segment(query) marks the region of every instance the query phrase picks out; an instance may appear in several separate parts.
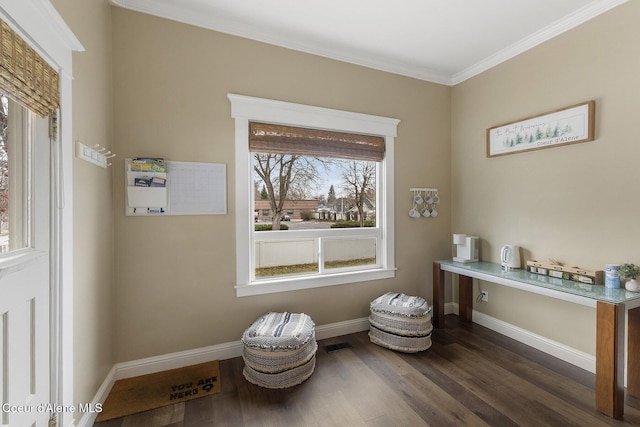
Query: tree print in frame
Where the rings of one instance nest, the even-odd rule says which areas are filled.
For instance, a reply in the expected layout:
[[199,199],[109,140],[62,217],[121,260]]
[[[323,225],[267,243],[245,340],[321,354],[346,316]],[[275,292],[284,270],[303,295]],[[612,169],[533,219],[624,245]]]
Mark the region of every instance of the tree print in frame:
[[487,157],[493,157],[527,151],[585,142],[594,140],[595,101],[591,100],[584,103],[571,106],[540,115],[493,127],[487,129]]

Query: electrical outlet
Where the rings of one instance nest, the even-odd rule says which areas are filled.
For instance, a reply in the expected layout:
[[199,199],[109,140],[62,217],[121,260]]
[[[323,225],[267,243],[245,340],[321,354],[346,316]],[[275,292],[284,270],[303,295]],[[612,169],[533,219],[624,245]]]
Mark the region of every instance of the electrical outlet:
[[481,291],[481,301],[484,302],[488,302],[488,291]]

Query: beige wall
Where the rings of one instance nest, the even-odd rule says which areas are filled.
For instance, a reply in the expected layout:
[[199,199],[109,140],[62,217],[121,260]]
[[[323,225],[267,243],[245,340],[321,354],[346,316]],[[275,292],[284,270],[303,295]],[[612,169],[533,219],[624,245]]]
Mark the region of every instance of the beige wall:
[[[482,239],[481,258],[498,262],[500,246],[509,243],[522,245],[525,260],[555,258],[572,265],[604,270],[605,263],[640,262],[637,244],[640,234],[638,215],[640,208],[640,190],[638,186],[638,158],[640,154],[637,101],[640,97],[640,57],[637,50],[637,41],[640,37],[640,2],[629,2],[540,46],[453,88],[452,95],[452,232],[479,234]],[[490,294],[490,302],[474,308],[497,318],[589,353],[595,354],[595,314],[594,310],[484,283]],[[492,158],[485,157],[485,133],[487,128],[592,99],[596,101],[596,141]]]
[[[64,167],[73,167],[74,187],[65,191],[73,191],[74,209],[74,403],[90,402],[115,362],[114,355],[113,280],[114,273],[113,238],[112,168],[104,169],[74,157],[73,163]],[[72,0],[52,0],[53,4],[84,47],[86,51],[73,54],[73,141],[79,140],[88,145],[98,144],[111,149],[112,133],[111,74],[111,30],[110,7],[105,0],[87,0],[80,2]]]
[[[120,9],[113,8],[114,93],[114,147],[120,158],[114,169],[116,268],[116,358],[122,361],[239,340],[244,329],[261,314],[274,309],[309,313],[318,326],[368,316],[368,302],[385,291],[398,290],[431,298],[431,260],[449,255],[450,207],[450,88],[351,65]],[[235,294],[234,129],[227,93],[234,93],[397,118],[401,120],[396,141],[396,255],[398,271],[395,279],[259,296],[237,298]],[[201,161],[227,164],[228,215],[213,216],[125,217],[124,212],[124,157],[157,156],[176,161]],[[409,219],[410,187],[431,186],[441,188],[441,215],[436,219]]]
[[[638,132],[633,125],[639,91],[640,60],[634,42],[639,36],[640,5],[633,1],[470,80],[450,88],[283,49],[108,6],[103,0],[83,1],[56,0],[52,2],[87,50],[74,55],[73,139],[108,147],[118,154],[113,167],[105,170],[74,158],[75,348],[75,401],[90,401],[114,363],[237,340],[247,325],[266,310],[284,310],[308,312],[318,325],[366,317],[370,299],[391,289],[424,296],[431,301],[431,261],[451,256],[451,231],[480,235],[482,239],[482,259],[496,261],[501,244],[512,243],[523,246],[525,259],[555,257],[568,263],[600,269],[608,262],[638,261],[633,251],[640,229],[635,221],[640,202],[635,178]],[[398,270],[396,279],[243,298],[235,297],[234,172],[233,122],[226,96],[229,92],[397,118],[401,120],[396,146],[396,257]],[[227,163],[229,215],[139,218],[124,216],[124,157],[161,156],[171,160]],[[596,99],[596,141],[489,159],[485,157],[485,128],[591,99]],[[475,309],[579,349],[594,353],[594,310],[481,283],[490,293],[490,302]],[[409,219],[410,189],[417,186],[438,186],[442,200],[438,219]]]

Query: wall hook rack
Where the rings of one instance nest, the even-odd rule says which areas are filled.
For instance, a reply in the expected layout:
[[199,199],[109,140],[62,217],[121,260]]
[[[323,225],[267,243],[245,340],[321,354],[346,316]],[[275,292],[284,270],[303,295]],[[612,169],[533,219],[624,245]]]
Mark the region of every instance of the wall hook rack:
[[411,203],[413,203],[408,215],[412,218],[418,218],[422,217],[427,218],[435,218],[438,214],[436,207],[440,202],[440,198],[438,195],[438,188],[409,188],[413,195]]
[[117,155],[103,147],[98,144],[92,146],[88,146],[79,141],[76,141],[76,156],[79,158],[102,167],[105,168],[113,164],[107,161]]

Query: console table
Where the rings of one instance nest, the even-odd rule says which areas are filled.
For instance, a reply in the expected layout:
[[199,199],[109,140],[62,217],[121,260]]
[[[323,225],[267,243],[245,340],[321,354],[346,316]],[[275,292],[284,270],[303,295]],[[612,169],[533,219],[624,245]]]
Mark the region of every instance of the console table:
[[617,289],[606,288],[602,285],[592,285],[540,275],[520,269],[503,272],[500,264],[485,262],[462,263],[449,260],[433,262],[433,323],[436,328],[442,328],[444,324],[444,297],[445,271],[459,275],[459,316],[462,321],[472,322],[473,298],[472,279],[474,278],[551,297],[561,300],[596,308],[596,408],[610,417],[622,418],[624,409],[624,390],[625,312],[628,316],[628,341],[627,392],[633,396],[640,397],[640,310],[640,293]]

